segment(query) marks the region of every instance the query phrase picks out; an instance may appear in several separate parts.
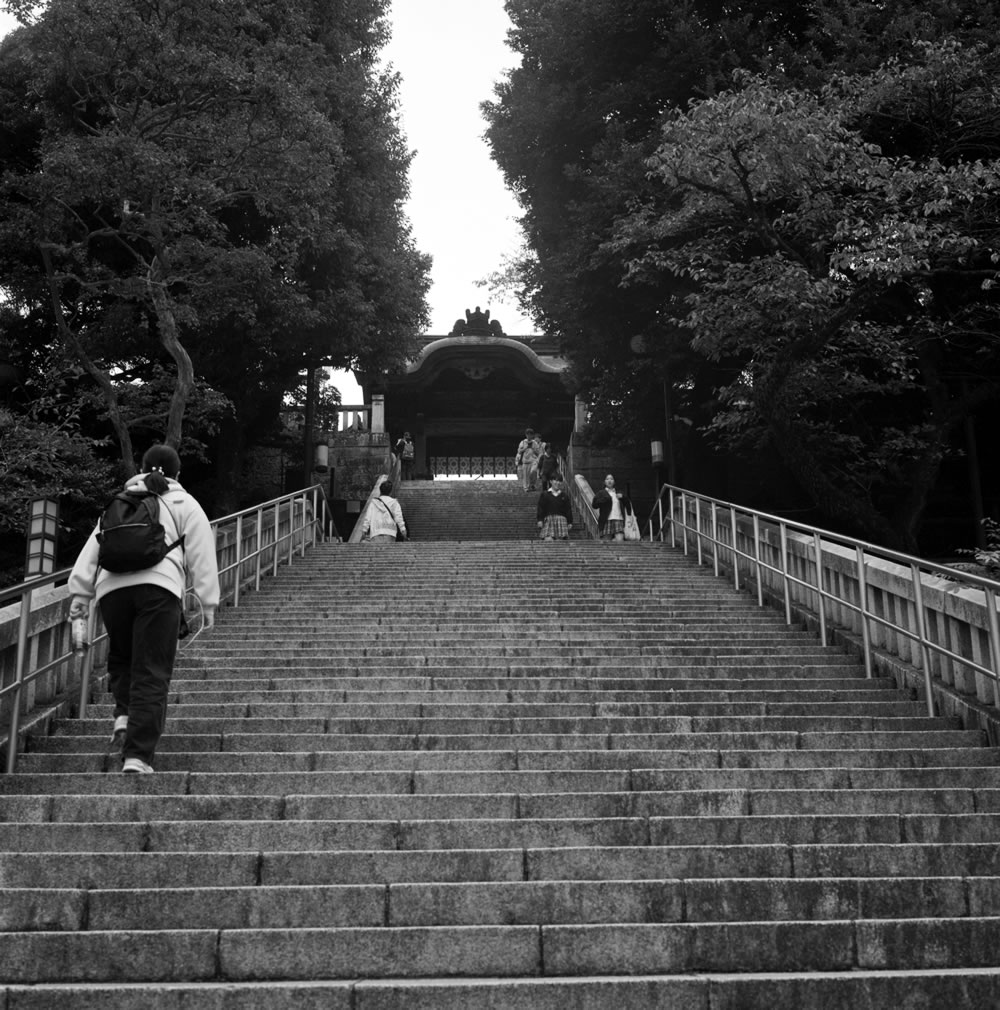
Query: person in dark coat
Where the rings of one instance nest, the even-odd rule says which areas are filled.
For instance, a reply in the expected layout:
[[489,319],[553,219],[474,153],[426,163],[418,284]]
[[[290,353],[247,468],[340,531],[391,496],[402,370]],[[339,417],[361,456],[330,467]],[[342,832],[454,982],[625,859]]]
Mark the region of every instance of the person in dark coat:
[[559,472],[559,460],[558,455],[553,448],[551,443],[544,443],[542,453],[539,458],[536,466],[542,492],[547,490],[552,479]]
[[618,541],[624,541],[624,532],[627,501],[620,491],[615,490],[615,478],[610,473],[604,479],[604,488],[595,494],[590,505],[598,512],[598,522],[602,538]]
[[564,487],[560,474],[556,472],[551,479],[549,488],[540,494],[537,507],[537,524],[540,538],[544,540],[567,540],[573,524],[572,510],[569,496]]

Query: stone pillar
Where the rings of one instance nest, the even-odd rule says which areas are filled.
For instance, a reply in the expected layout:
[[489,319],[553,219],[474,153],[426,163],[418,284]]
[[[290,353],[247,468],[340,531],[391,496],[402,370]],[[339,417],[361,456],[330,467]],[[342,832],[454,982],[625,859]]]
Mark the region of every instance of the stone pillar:
[[588,404],[577,395],[574,400],[574,433],[581,432],[587,424]]
[[370,431],[373,433],[385,433],[385,398],[384,394],[372,394],[371,422]]

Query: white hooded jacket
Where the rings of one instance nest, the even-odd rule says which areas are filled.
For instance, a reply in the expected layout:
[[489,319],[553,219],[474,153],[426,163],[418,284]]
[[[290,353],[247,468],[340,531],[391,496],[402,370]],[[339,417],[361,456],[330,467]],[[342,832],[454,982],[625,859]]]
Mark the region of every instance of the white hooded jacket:
[[[130,586],[149,584],[158,585],[176,595],[182,602],[189,583],[205,611],[214,613],[219,603],[220,592],[214,532],[202,507],[176,480],[166,477],[169,488],[161,497],[160,518],[168,545],[183,536],[183,544],[176,547],[154,566],[133,572],[111,573],[98,565],[99,544],[97,538],[99,523],[88,539],[74,565],[69,579],[68,588],[75,603],[82,602],[89,606],[91,600],[101,598],[112,591]],[[127,480],[125,490],[146,491],[145,474],[141,474]]]

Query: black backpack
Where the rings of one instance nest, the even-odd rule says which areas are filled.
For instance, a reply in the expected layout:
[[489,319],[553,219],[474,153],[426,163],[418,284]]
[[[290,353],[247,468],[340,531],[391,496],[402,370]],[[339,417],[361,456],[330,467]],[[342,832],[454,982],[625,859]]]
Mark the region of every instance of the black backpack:
[[168,552],[183,544],[184,536],[168,545],[159,515],[160,498],[153,491],[121,491],[110,500],[101,517],[97,537],[99,545],[98,564],[111,573],[123,573],[137,571],[152,567],[162,560]]

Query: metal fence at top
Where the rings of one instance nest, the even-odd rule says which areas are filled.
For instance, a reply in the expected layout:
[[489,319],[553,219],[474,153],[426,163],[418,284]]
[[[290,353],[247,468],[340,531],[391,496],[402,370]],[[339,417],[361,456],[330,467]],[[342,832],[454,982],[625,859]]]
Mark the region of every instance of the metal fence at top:
[[[37,577],[0,591],[0,743],[6,743],[5,771],[12,774],[16,765],[21,716],[72,691],[76,680],[79,687],[78,716],[86,715],[91,676],[96,662],[106,654],[106,640],[97,606],[91,608],[87,638],[91,646],[81,654],[73,651],[68,620],[70,599],[65,586],[71,569],[64,569],[49,575]],[[331,535],[331,514],[322,486],[316,485],[212,521],[216,542],[222,603],[238,607],[245,591],[259,589],[263,576],[276,574],[280,564],[291,564],[295,555]]]

